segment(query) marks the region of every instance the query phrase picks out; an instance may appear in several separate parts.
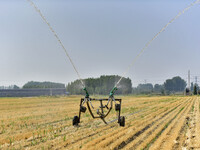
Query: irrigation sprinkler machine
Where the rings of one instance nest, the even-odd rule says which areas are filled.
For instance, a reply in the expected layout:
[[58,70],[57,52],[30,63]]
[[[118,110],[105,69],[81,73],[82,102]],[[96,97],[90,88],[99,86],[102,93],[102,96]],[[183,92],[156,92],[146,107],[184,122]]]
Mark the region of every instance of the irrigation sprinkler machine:
[[[117,87],[114,87],[111,91],[108,99],[103,99],[105,98],[100,99],[90,98],[90,96],[86,88],[83,88],[83,89],[85,92],[86,93],[84,98],[81,98],[80,103],[79,111],[79,115],[78,116],[74,116],[73,121],[73,125],[76,126],[80,123],[81,115],[81,113],[85,113],[87,109],[88,107],[88,110],[91,116],[95,119],[99,118],[100,119],[106,124],[108,124],[105,119],[109,114],[111,111],[113,107],[113,101],[115,105],[115,111],[117,112],[118,122],[120,126],[124,127],[125,125],[125,117],[123,116],[121,116],[121,106],[122,100],[120,99],[116,99],[115,100],[114,95],[117,90]],[[96,116],[93,112],[92,109],[94,109],[93,104],[92,106],[92,101],[99,101],[100,103],[99,107],[100,108],[96,109]],[[107,104],[103,105],[103,102],[105,103]],[[84,106],[85,104],[86,106]],[[87,108],[85,107],[87,106]]]
[[[90,98],[90,97],[87,90],[84,85],[79,73],[74,64],[66,49],[57,34],[51,26],[50,24],[41,12],[39,8],[31,1],[33,0],[27,0],[34,8],[39,14],[43,20],[48,26],[50,30],[53,34],[57,40],[60,44],[66,55],[70,61],[84,88],[83,89],[85,92],[85,98],[82,98],[80,102],[79,116],[74,116],[73,121],[73,125],[77,125],[80,123],[81,113],[85,113],[87,109],[84,105],[86,103],[87,106],[91,116],[95,119],[95,118],[99,118],[103,120],[103,122],[107,124],[107,123],[105,120],[105,119],[113,108],[113,101],[115,105],[115,111],[119,112],[118,113],[118,122],[120,126],[125,126],[125,118],[124,116],[120,116],[121,110],[121,104],[122,100],[120,99],[116,99],[115,100],[114,95],[117,89],[117,86],[120,82],[123,77],[119,80],[115,86],[111,91],[108,99],[100,99]],[[196,0],[187,7],[177,15],[173,18],[149,41],[145,44],[145,45],[140,51],[131,64],[124,73],[125,76],[130,69],[135,63],[138,58],[142,55],[144,51],[159,35],[160,34],[173,22],[178,18],[186,11],[190,9],[191,7],[200,2],[200,0]],[[91,106],[93,110],[94,108],[92,104],[92,101],[99,101],[100,103],[100,105],[98,109],[96,111],[97,115],[96,117],[91,109]],[[103,103],[104,101],[108,101],[107,102],[104,106]]]

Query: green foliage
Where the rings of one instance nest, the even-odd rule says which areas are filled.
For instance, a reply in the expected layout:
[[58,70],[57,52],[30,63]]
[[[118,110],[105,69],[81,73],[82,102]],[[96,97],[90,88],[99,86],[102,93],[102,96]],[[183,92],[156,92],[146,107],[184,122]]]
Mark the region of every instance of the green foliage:
[[0,86],[0,89],[21,89],[16,85],[11,85],[9,86]]
[[17,85],[13,85],[13,89],[20,89]]
[[150,83],[146,83],[148,84],[139,84],[137,87],[133,88],[132,93],[134,94],[138,94],[140,95],[143,94],[141,95],[154,94],[152,93],[156,94],[160,94],[164,95],[165,91],[164,93],[164,86],[159,84],[155,84],[154,86]]
[[66,141],[66,135],[64,135],[63,140],[64,141]]
[[178,77],[175,77],[171,79],[167,79],[164,84],[164,87],[165,89],[168,93],[173,92],[179,92],[184,91],[184,90],[186,86],[186,81],[181,78],[182,77],[176,76]]
[[193,94],[196,95],[197,95],[197,86],[195,85],[194,87]]
[[[105,76],[100,76],[100,78],[91,78],[85,79],[83,80],[88,91],[91,94],[107,95],[112,90],[116,83],[120,78],[120,76],[113,75],[107,76],[103,75]],[[130,94],[132,91],[132,83],[130,79],[128,78],[123,78],[120,83],[119,88],[116,92],[116,94]],[[76,80],[76,81],[69,83],[67,87],[67,91],[71,92],[69,93],[72,94],[84,94],[84,92],[82,89],[81,84],[79,80]]]
[[39,82],[31,81],[27,83],[23,86],[23,89],[34,88],[65,88],[65,85],[61,83],[46,82]]
[[149,94],[153,92],[153,85],[150,83],[146,83],[148,84],[140,84],[137,86],[137,90],[142,94]]
[[164,94],[164,86],[163,85],[155,84],[154,87],[154,92],[156,93],[160,93]]

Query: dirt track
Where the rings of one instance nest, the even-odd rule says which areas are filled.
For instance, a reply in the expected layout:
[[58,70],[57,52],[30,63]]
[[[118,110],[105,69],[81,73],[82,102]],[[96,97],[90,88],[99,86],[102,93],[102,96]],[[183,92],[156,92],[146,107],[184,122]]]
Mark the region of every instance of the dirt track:
[[[75,96],[74,97],[46,98],[0,99],[1,122],[0,131],[0,143],[1,149],[154,149],[200,149],[200,114],[199,110],[200,104],[200,97],[134,97],[128,96],[123,98],[122,114],[126,116],[126,127],[120,127],[116,122],[106,125],[100,120],[92,120],[88,113],[84,114],[79,127],[74,127],[71,125],[73,116],[78,114],[79,97]],[[109,120],[114,120],[116,117],[114,110],[109,116]],[[95,103],[94,106],[98,106]]]

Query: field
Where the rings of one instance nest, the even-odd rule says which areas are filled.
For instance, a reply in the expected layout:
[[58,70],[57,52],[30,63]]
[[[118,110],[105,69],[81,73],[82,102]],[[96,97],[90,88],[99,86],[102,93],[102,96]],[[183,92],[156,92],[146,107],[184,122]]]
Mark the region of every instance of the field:
[[[174,96],[168,97],[134,97],[132,96],[118,97],[123,99],[122,104],[122,115],[126,116],[126,127],[121,127],[115,122],[106,125],[100,120],[93,120],[87,111],[82,115],[81,122],[79,127],[72,127],[72,120],[73,116],[78,114],[80,100],[81,96],[70,96],[68,97],[47,97],[25,98],[0,98],[0,149],[4,150],[5,149],[148,149],[152,150],[157,149],[200,149],[200,114],[199,110],[200,106],[200,97],[178,97]],[[114,110],[113,110],[106,120],[110,121],[117,118]]]

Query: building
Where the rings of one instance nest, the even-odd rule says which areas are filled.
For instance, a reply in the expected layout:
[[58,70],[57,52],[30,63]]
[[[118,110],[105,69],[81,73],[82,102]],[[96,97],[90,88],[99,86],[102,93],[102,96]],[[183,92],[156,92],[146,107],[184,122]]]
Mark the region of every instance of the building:
[[70,94],[68,92],[67,93],[65,88],[47,88],[43,89],[0,89],[0,97],[26,97],[43,96],[49,96],[62,95],[66,95]]

